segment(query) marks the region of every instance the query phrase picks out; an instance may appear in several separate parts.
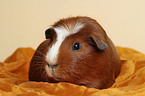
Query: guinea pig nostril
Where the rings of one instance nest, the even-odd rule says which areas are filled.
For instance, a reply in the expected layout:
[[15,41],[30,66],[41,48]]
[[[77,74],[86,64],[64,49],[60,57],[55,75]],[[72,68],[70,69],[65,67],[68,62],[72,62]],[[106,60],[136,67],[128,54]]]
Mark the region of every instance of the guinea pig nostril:
[[47,64],[48,67],[51,65]]
[[54,65],[51,67],[55,69],[58,67],[58,64]]

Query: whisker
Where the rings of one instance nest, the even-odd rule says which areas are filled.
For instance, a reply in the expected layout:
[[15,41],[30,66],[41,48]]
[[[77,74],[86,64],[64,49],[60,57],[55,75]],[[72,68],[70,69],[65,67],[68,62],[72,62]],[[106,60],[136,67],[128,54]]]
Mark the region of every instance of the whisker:
[[44,56],[46,55],[38,50],[35,51],[39,53]]
[[44,69],[43,75],[44,73],[44,79],[45,77],[48,81],[48,76],[46,70]]
[[38,61],[31,64],[37,64],[35,65],[39,64],[43,64],[42,61]]
[[37,70],[41,69],[39,67],[37,68],[35,68],[32,73],[34,76],[35,74],[35,72],[40,72]]
[[32,67],[39,67],[40,66],[41,68],[42,64],[37,64]]
[[33,70],[34,72],[41,69],[41,66],[39,66]]
[[33,70],[33,74],[36,72],[41,74],[42,68],[42,66],[40,66],[38,67]]
[[32,66],[34,69],[32,75],[37,74],[39,74],[39,78],[42,80],[45,80],[46,78],[46,82],[48,78],[46,77],[48,77],[44,68],[43,60],[46,61],[44,58],[46,57],[44,53],[38,50],[36,50],[36,55],[33,56],[33,60],[32,65],[34,66]]
[[44,68],[42,69],[44,69],[42,73],[42,77],[41,77],[44,81],[46,78],[46,73]]
[[[34,57],[33,58],[37,60],[41,59],[41,60],[45,60],[47,62],[46,59],[43,59],[45,57],[46,58],[45,54],[39,51],[39,50],[36,50],[36,52],[38,52],[40,54],[43,55],[42,57],[39,55],[36,56],[34,55]],[[44,57],[43,57],[44,56]]]
[[33,58],[43,59],[42,58],[44,57],[40,56],[33,56]]

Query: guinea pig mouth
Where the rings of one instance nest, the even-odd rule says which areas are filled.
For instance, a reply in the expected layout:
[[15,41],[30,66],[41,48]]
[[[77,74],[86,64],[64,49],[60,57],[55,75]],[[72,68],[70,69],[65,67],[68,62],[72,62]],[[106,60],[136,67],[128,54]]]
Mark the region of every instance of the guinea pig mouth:
[[56,74],[55,70],[57,69],[54,69],[46,65],[45,64],[45,69],[48,76],[48,77],[56,79],[60,79],[62,78],[58,78],[55,74]]

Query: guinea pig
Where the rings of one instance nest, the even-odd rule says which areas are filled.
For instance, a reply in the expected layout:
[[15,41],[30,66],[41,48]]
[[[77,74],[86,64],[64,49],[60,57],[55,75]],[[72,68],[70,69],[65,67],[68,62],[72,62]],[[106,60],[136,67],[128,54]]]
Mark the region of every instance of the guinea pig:
[[89,17],[83,16],[78,16],[76,17],[72,17],[61,19],[45,31],[46,40],[40,44],[35,53],[30,63],[29,76],[29,80],[32,81],[42,81],[51,83],[66,82],[72,83],[78,85],[82,85],[91,88],[95,88],[102,89],[110,87],[115,81],[115,79],[118,75],[120,72],[121,65],[121,61],[116,49],[114,45],[107,35],[103,28],[99,25],[97,21]]

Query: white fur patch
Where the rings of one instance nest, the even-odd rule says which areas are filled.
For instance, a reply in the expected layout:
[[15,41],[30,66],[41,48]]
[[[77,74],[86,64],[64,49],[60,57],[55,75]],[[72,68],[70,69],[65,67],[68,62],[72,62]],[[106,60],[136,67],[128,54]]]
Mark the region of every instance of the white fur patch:
[[49,77],[53,77],[52,72],[52,68],[47,66],[46,64],[45,68],[46,72]]
[[48,51],[46,55],[46,61],[49,63],[47,64],[54,65],[57,61],[58,56],[59,52],[59,49],[62,43],[66,37],[72,34],[77,33],[80,29],[84,27],[84,24],[78,23],[77,23],[74,25],[64,26],[66,27],[62,26],[54,28],[55,31],[57,35],[56,41],[57,40],[51,47]]

